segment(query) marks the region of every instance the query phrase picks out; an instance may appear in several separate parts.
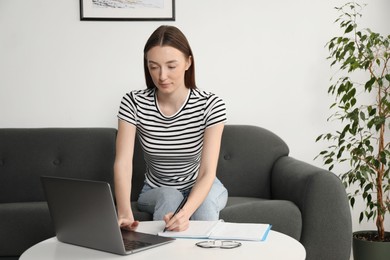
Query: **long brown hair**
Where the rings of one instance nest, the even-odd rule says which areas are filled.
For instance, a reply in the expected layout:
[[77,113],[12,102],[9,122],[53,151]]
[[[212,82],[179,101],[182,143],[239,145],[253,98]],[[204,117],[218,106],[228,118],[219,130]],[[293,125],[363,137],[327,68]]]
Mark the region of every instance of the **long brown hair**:
[[169,46],[174,48],[180,51],[184,54],[186,58],[191,58],[192,62],[188,70],[186,70],[184,78],[185,84],[187,88],[194,89],[196,88],[195,79],[195,70],[194,57],[191,48],[187,39],[183,33],[176,27],[172,26],[163,25],[156,29],[151,35],[147,41],[144,48],[144,69],[145,77],[147,88],[151,89],[156,87],[153,81],[149,71],[147,60],[147,54],[150,49],[157,46]]

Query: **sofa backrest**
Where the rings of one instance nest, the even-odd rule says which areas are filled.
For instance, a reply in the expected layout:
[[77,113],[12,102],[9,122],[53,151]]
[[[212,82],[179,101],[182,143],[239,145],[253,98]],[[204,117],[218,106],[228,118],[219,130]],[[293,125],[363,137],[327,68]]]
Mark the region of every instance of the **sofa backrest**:
[[110,128],[52,128],[22,129],[6,129],[0,129],[0,203],[39,201],[45,200],[40,180],[41,175],[59,176],[73,178],[98,180],[110,182],[112,185],[113,175],[113,165],[115,154],[115,149],[116,129]]
[[252,197],[256,197],[268,199],[271,197],[271,172],[274,164],[280,157],[289,155],[289,148],[283,140],[273,133],[261,127],[245,125],[226,125],[224,129],[217,172],[218,177],[227,188],[230,196]]

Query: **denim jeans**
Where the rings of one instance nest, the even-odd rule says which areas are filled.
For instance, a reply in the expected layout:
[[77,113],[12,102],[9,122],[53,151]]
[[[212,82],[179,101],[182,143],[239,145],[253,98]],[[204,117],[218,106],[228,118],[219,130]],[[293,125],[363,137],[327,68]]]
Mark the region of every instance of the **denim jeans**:
[[[140,194],[138,201],[138,206],[139,210],[153,214],[153,220],[162,220],[165,215],[170,212],[174,212],[184,197],[184,196],[188,196],[191,190],[187,190],[182,192],[170,187],[163,187],[153,188],[145,182],[144,186]],[[220,181],[216,178],[209,193],[204,201],[191,217],[190,220],[219,220],[219,212],[226,206],[228,195],[227,190]]]

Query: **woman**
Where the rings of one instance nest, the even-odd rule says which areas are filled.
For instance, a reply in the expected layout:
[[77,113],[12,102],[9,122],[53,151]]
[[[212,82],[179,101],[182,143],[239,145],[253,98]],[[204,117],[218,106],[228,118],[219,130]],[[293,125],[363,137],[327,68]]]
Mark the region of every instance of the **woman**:
[[[146,43],[144,50],[144,67],[147,89],[132,91],[123,97],[118,114],[119,121],[118,126],[117,146],[114,170],[115,191],[118,210],[118,222],[121,228],[135,230],[139,222],[134,219],[130,204],[132,169],[132,162],[136,132],[143,147],[147,171],[145,175],[145,183],[138,200],[139,209],[153,214],[153,220],[165,220],[167,230],[182,231],[188,228],[190,219],[195,220],[215,220],[219,218],[219,211],[226,206],[227,198],[227,190],[216,177],[217,164],[220,148],[221,137],[226,119],[226,112],[225,105],[221,99],[213,94],[198,89],[195,84],[194,65],[194,58],[189,44],[186,38],[180,30],[172,26],[161,26],[155,30]],[[182,209],[174,217],[173,213],[185,196],[187,200]]]

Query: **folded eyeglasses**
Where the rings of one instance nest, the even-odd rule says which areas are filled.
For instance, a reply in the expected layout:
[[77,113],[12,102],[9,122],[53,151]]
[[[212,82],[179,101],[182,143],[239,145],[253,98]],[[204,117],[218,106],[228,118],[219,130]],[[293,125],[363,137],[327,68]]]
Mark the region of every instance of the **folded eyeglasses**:
[[223,240],[222,240],[210,240],[208,241],[204,241],[198,242],[197,241],[196,246],[203,248],[216,248],[227,249],[231,249],[239,247],[242,245],[240,242]]

